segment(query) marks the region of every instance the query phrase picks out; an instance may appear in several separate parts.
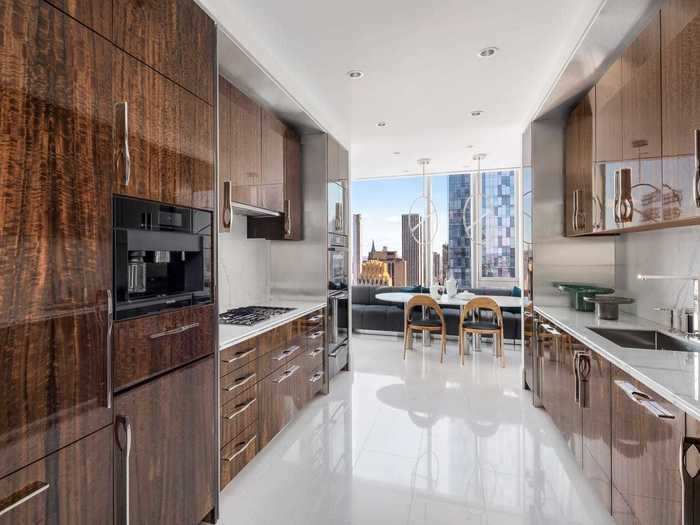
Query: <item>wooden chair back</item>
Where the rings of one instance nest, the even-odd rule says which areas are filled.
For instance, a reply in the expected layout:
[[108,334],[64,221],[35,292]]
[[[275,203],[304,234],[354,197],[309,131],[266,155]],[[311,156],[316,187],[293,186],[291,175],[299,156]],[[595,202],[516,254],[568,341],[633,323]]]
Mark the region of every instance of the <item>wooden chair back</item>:
[[489,297],[475,297],[468,302],[462,309],[460,317],[460,326],[462,326],[465,320],[470,314],[476,310],[488,310],[493,312],[498,325],[501,330],[503,329],[503,320],[501,308],[496,302],[496,301]]
[[436,313],[444,325],[445,321],[442,309],[434,299],[428,295],[422,294],[417,294],[409,300],[405,307],[405,316],[406,320],[410,325],[411,313],[415,308],[422,307],[426,307],[436,312]]

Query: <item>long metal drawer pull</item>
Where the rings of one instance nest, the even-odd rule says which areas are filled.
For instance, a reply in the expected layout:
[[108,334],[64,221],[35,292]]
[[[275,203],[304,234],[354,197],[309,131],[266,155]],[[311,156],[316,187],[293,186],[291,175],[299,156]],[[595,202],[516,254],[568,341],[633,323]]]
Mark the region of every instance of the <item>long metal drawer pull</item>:
[[237,416],[246,411],[257,401],[255,397],[245,403],[240,404],[235,407],[237,410],[224,418],[228,420],[234,419]]
[[125,433],[125,440],[124,447],[118,439],[118,447],[124,451],[124,483],[123,487],[124,491],[124,516],[123,525],[129,525],[130,517],[130,497],[129,493],[130,489],[130,464],[129,464],[132,445],[132,430],[129,418],[127,416],[119,415],[116,418],[116,424],[123,426]]
[[280,361],[286,358],[294,353],[300,349],[300,345],[295,345],[288,348],[275,357],[273,359],[277,361]]
[[695,201],[696,207],[700,207],[700,129],[694,129],[695,163],[695,178],[694,185]]
[[224,388],[225,391],[230,392],[246,384],[256,377],[256,373],[251,373],[250,375],[236,379],[234,383],[229,386]]
[[0,501],[0,517],[27,502],[33,498],[46,491],[50,487],[50,483],[37,481],[30,484],[4,499]]
[[323,352],[324,348],[325,347],[320,346],[315,350],[309,353],[309,356],[313,358]]
[[615,380],[615,384],[624,391],[627,396],[632,400],[643,407],[657,418],[666,419],[675,419],[675,416],[664,408],[647,394],[638,390],[631,383],[620,380]]
[[167,336],[179,334],[190,330],[195,328],[199,326],[199,323],[195,322],[190,324],[178,327],[177,328],[150,335],[150,339],[154,339],[161,338]]
[[323,315],[317,315],[312,317],[307,320],[307,323],[315,323],[323,319]]
[[257,435],[254,435],[251,439],[246,442],[238,443],[242,447],[233,454],[227,458],[222,459],[227,462],[232,462],[241,454],[246,451],[249,446],[257,439]]
[[106,402],[107,408],[111,408],[112,404],[112,343],[113,321],[113,306],[111,289],[107,289],[106,293],[107,309],[107,322],[106,345],[106,395],[107,393]]
[[550,325],[546,323],[542,323],[540,326],[548,333],[551,335],[556,336],[561,336],[561,334],[557,329]]
[[230,364],[235,362],[246,357],[257,350],[256,346],[253,348],[246,351],[236,353],[233,357],[227,360],[223,360],[221,361],[227,364]]
[[279,384],[281,383],[290,377],[300,369],[300,366],[296,365],[294,365],[283,373],[281,376],[274,380],[272,381],[275,383]]
[[310,383],[315,383],[319,381],[323,376],[325,374],[321,371],[319,371],[315,373],[309,380]]
[[[122,161],[124,165],[124,185],[128,187],[130,180],[131,162],[129,149],[129,136],[128,101],[123,101],[115,104],[115,110],[120,118],[119,124],[121,135],[120,151],[117,152],[117,162]],[[120,140],[118,139],[114,141],[119,144]]]
[[310,339],[314,340],[320,337],[324,334],[324,331],[320,330],[320,331],[315,332],[309,336],[309,340]]

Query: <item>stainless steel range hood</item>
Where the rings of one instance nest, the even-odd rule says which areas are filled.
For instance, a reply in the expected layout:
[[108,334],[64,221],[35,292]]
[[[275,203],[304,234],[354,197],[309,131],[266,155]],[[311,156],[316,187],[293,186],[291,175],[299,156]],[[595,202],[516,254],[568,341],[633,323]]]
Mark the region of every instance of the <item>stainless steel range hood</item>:
[[231,201],[231,209],[232,213],[239,215],[244,215],[252,217],[277,217],[282,216],[280,212],[258,207],[242,203]]

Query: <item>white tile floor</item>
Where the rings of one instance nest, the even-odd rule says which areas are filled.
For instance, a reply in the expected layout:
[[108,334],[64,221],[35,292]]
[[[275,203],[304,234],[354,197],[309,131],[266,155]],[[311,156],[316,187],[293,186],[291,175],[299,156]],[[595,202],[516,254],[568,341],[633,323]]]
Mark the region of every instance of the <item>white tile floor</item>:
[[461,368],[456,357],[456,342],[449,343],[446,363],[440,366],[437,343],[424,352],[418,341],[405,362],[401,358],[402,340],[392,337],[352,335],[353,371],[337,376],[332,382],[330,395],[317,397],[300,416],[257,456],[221,494],[221,525],[426,524],[434,525],[463,524],[497,525],[582,524],[608,525],[613,523],[586,483],[560,435],[544,411],[532,407],[528,394],[520,389],[520,353],[507,350],[507,369],[498,368],[487,344]]

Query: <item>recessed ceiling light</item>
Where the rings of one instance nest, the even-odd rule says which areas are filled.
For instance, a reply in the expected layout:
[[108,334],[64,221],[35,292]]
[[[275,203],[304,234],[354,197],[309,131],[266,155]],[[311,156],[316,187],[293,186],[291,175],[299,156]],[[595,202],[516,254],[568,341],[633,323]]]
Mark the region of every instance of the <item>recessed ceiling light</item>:
[[466,148],[468,149],[472,149],[473,147],[473,145],[469,144],[471,145],[467,145]]
[[393,154],[396,155],[400,155],[400,152],[398,151],[394,151]]
[[483,113],[483,111],[481,110],[475,110],[471,112],[471,116],[474,117],[478,117],[482,115]]
[[387,126],[387,123],[384,121],[380,121],[376,124],[377,126],[382,128]]
[[482,49],[478,52],[478,56],[481,58],[486,58],[491,57],[497,53],[498,49],[497,47],[490,46],[492,47],[487,47]]
[[347,72],[347,75],[352,79],[359,79],[363,77],[364,75],[363,71],[357,70],[351,70]]

